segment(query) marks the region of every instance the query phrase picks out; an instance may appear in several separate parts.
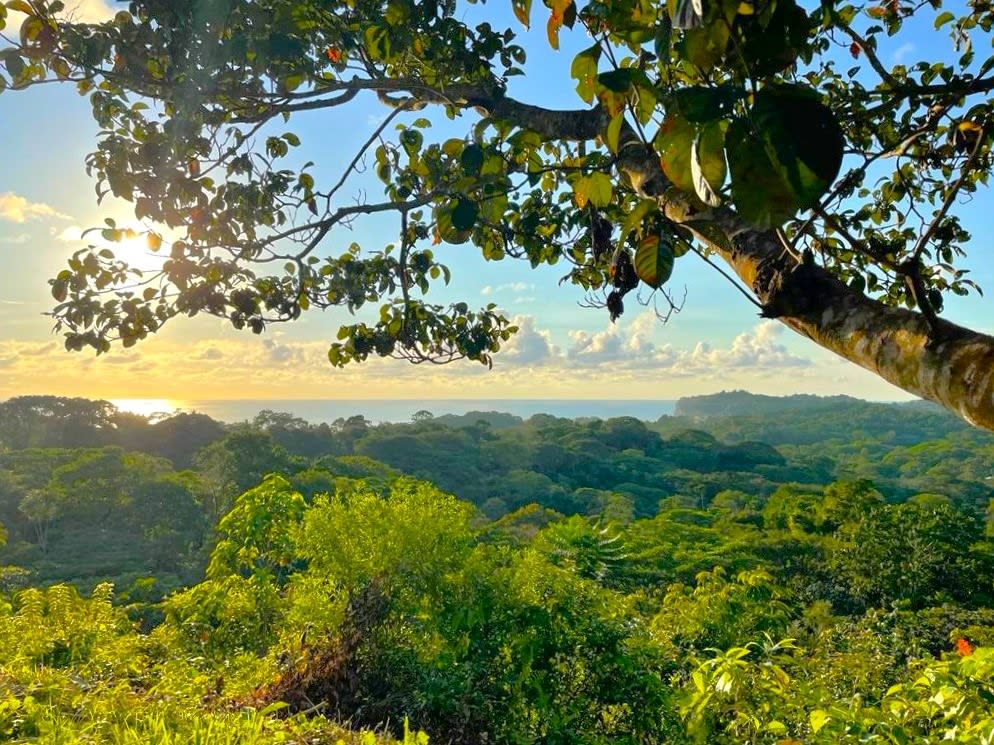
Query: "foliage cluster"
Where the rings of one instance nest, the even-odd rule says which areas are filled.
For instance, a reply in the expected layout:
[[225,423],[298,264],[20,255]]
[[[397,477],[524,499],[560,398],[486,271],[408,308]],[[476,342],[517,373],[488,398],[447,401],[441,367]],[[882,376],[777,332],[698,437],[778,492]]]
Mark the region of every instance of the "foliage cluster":
[[[16,741],[71,742],[372,743],[376,737],[424,738],[400,727],[405,717],[438,742],[563,743],[987,742],[994,731],[994,544],[987,527],[989,438],[954,423],[936,433],[932,413],[848,402],[813,402],[818,419],[796,410],[786,427],[783,414],[664,418],[651,426],[634,419],[572,421],[541,415],[524,422],[493,413],[437,420],[421,411],[410,424],[373,425],[360,416],[317,427],[285,414],[264,411],[251,426],[228,427],[191,457],[188,471],[163,458],[114,446],[10,449],[0,455],[7,562],[22,557],[29,572],[8,567],[0,610],[0,737]],[[842,420],[867,425],[848,442],[837,437]],[[402,473],[441,481],[467,502]],[[91,594],[85,599],[69,585],[49,586],[61,573]],[[777,447],[750,440],[753,432],[768,432]],[[45,415],[45,438],[65,436]],[[156,543],[166,526],[183,538]],[[36,528],[47,514],[46,546]],[[119,590],[98,581],[116,577]]]
[[[888,506],[868,483],[837,484],[784,510],[754,513],[728,496],[709,509],[665,508],[656,516],[626,522],[519,511],[494,522],[480,521],[473,507],[424,483],[401,477],[384,487],[351,480],[308,502],[281,476],[272,475],[239,497],[223,522],[205,580],[162,601],[163,622],[142,633],[102,584],[85,600],[68,586],[21,590],[0,607],[1,731],[7,740],[48,742],[359,742],[363,736],[340,729],[335,720],[417,741],[399,725],[407,717],[438,742],[658,743],[893,742],[986,742],[994,732],[994,634],[992,545],[968,515],[935,498]],[[875,552],[888,555],[892,564],[867,559]]]
[[[491,520],[534,503],[564,515],[580,514],[622,520],[655,515],[662,507],[746,506],[756,515],[783,502],[803,501],[836,480],[870,480],[892,501],[901,502],[919,494],[942,494],[975,519],[985,519],[993,491],[988,476],[994,445],[988,435],[967,428],[948,415],[864,402],[814,402],[810,411],[710,417],[673,416],[648,424],[629,418],[573,421],[540,415],[527,420],[485,412],[435,418],[423,411],[410,424],[373,424],[359,415],[318,426],[279,412],[262,412],[251,425],[224,426],[200,415],[183,414],[151,422],[111,410],[107,424],[94,431],[94,445],[129,437],[128,447],[58,447],[68,430],[86,431],[78,416],[58,417],[36,414],[36,400],[0,403],[0,413],[32,409],[34,439],[9,441],[43,446],[0,451],[0,524],[5,526],[8,544],[0,550],[0,562],[31,570],[34,582],[73,581],[83,590],[109,578],[136,600],[147,600],[196,581],[207,564],[219,520],[230,508],[234,497],[259,483],[270,472],[286,473],[307,500],[359,477],[381,490],[400,473],[427,480],[474,503]],[[207,444],[164,460],[177,431],[193,437],[199,431]],[[24,585],[24,572],[8,570],[1,579],[7,586]],[[793,483],[782,499],[776,491]]]

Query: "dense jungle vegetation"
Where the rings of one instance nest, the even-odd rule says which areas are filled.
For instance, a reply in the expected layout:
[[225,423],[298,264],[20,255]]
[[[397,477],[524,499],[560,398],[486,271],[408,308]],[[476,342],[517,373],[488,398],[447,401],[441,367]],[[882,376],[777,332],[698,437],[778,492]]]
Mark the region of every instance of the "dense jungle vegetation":
[[576,420],[482,412],[435,418],[426,410],[406,424],[373,424],[360,415],[317,426],[280,412],[262,411],[254,421],[230,426],[189,412],[153,421],[119,411],[108,402],[25,396],[0,404],[0,565],[0,741],[59,743],[425,743],[679,743],[992,742],[994,727],[994,551],[992,519],[994,436],[970,428],[937,408],[809,397],[770,398],[734,393],[680,401],[675,415],[650,423],[631,418]]

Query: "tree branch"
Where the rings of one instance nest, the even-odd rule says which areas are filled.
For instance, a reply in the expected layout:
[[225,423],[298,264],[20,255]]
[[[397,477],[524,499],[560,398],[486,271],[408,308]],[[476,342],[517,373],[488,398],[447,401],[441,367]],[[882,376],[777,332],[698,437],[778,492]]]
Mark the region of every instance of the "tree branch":
[[[753,292],[764,308],[764,313],[826,349],[865,368],[907,392],[941,404],[975,426],[994,430],[994,337],[964,328],[937,317],[932,324],[922,313],[886,305],[848,287],[827,270],[815,264],[797,263],[785,252],[775,230],[757,230],[724,206],[700,212],[683,196],[671,189],[654,197],[670,219],[686,225],[724,261]],[[707,236],[693,228],[702,222],[710,224]],[[648,172],[653,164],[644,163],[641,170]],[[657,170],[659,158],[652,158]]]

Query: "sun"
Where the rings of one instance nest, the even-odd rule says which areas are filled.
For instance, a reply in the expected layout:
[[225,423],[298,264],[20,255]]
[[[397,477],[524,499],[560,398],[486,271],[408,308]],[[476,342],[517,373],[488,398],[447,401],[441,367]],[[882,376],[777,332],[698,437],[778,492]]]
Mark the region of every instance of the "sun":
[[111,403],[120,411],[146,417],[154,421],[177,413],[181,407],[180,402],[168,399],[109,399]]
[[160,270],[168,252],[162,250],[164,244],[160,235],[156,232],[147,228],[133,229],[122,229],[103,231],[95,242],[97,248],[110,250],[116,258],[139,270],[146,271],[155,271]]

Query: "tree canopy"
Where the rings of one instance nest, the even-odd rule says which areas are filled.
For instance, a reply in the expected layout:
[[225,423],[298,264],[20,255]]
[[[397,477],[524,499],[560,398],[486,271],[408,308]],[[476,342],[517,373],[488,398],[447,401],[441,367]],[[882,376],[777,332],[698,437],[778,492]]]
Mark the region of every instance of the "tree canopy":
[[[497,307],[432,303],[430,288],[452,277],[431,250],[438,243],[473,243],[488,261],[512,257],[538,265],[562,263],[567,277],[615,319],[639,291],[650,292],[661,316],[677,305],[666,288],[675,260],[693,251],[722,271],[769,317],[916,395],[937,401],[978,425],[994,429],[994,339],[942,319],[943,297],[977,290],[963,265],[968,235],[956,213],[962,201],[986,186],[992,166],[994,56],[987,57],[994,7],[981,0],[944,8],[941,0],[855,5],[829,0],[806,8],[791,0],[548,0],[541,9],[529,0],[511,0],[520,24],[545,23],[553,49],[568,34],[585,35],[590,43],[571,63],[577,108],[553,110],[508,94],[512,78],[530,73],[526,51],[495,9],[473,11],[496,22],[467,22],[467,8],[455,0],[321,0],[136,0],[105,24],[73,23],[58,0],[10,0],[0,17],[24,14],[18,37],[1,51],[0,91],[63,79],[89,97],[101,133],[87,164],[101,198],[108,194],[132,202],[150,248],[166,257],[158,270],[141,274],[103,245],[79,251],[52,283],[55,317],[69,349],[131,346],[179,315],[212,314],[257,333],[310,310],[339,306],[360,313],[329,348],[330,364],[341,365],[379,354],[421,361],[476,360],[487,364],[516,329]],[[349,118],[350,103],[377,95],[386,114],[340,173],[320,184],[312,164],[290,167],[301,137],[287,128],[302,111]],[[949,54],[888,67],[878,50],[923,22],[950,33]],[[334,229],[394,216],[397,236],[389,245],[353,245],[344,253],[329,240]],[[435,142],[429,137],[430,109],[465,123],[465,136]],[[353,186],[364,164],[383,182],[380,196]],[[136,237],[110,220],[100,236],[106,243]]]

